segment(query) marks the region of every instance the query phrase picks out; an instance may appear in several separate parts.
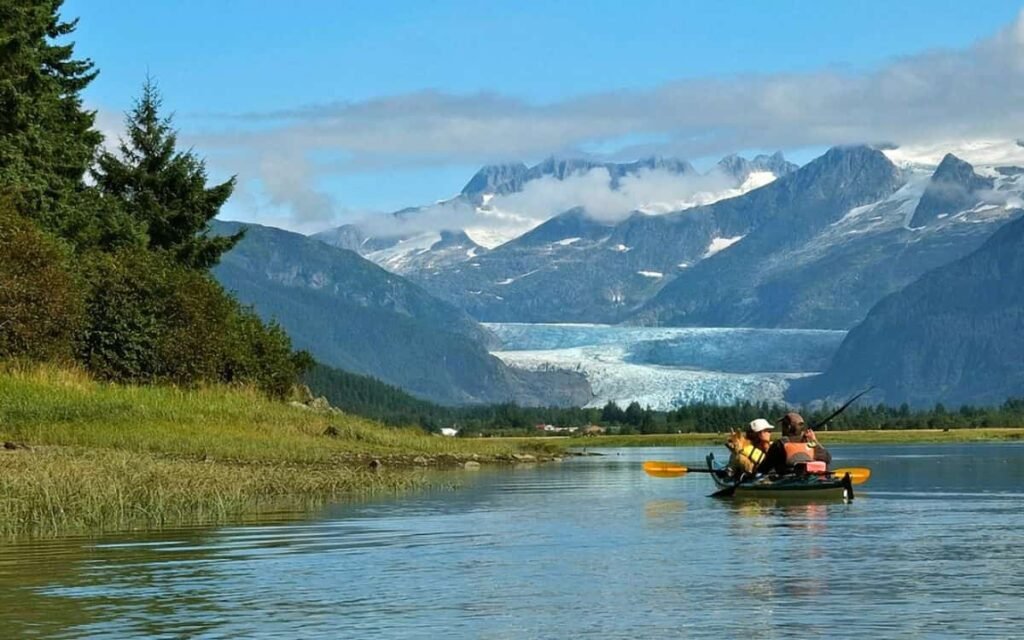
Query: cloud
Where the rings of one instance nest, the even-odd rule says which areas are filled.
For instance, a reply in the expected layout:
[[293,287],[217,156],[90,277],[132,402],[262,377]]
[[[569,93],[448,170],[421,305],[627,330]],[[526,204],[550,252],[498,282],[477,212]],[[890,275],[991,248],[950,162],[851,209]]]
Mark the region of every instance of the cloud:
[[[827,68],[808,73],[770,74],[676,81],[643,91],[615,91],[538,104],[495,93],[460,95],[428,91],[355,102],[330,103],[272,112],[222,116],[206,121],[222,128],[229,119],[230,133],[207,132],[189,138],[203,148],[233,149],[258,160],[253,167],[282,202],[294,201],[297,215],[310,220],[338,205],[311,187],[320,173],[378,170],[398,166],[479,163],[537,158],[552,154],[568,154],[621,139],[650,139],[654,142],[619,148],[608,157],[636,157],[655,154],[697,158],[751,148],[776,149],[892,141],[901,145],[923,143],[937,139],[1014,138],[1024,129],[1024,67],[1024,12],[1014,22],[992,36],[962,50],[932,51],[896,59],[865,72]],[[339,161],[314,163],[307,159],[327,151],[344,155]],[[282,149],[290,149],[287,161],[276,160]],[[618,198],[624,195],[603,192],[599,199]],[[614,201],[609,210],[621,210]]]
[[740,194],[746,190],[764,183],[753,179],[744,185],[738,185],[735,178],[715,169],[704,175],[680,174],[661,169],[644,169],[620,177],[615,189],[608,169],[600,167],[561,179],[547,176],[529,181],[520,192],[494,196],[479,209],[467,198],[458,198],[424,207],[399,215],[369,215],[354,223],[367,235],[377,237],[395,237],[466,229],[477,242],[491,247],[515,237],[557,215],[575,207],[583,207],[591,218],[607,223],[614,223],[639,210],[649,213],[676,211]]
[[528,182],[522,191],[496,197],[488,204],[494,209],[511,212],[540,223],[557,214],[578,206],[583,207],[592,218],[605,222],[616,222],[638,210],[661,213],[678,210],[718,199],[725,193],[737,188],[735,180],[715,170],[706,175],[683,175],[660,169],[644,169],[620,178],[618,189],[613,189],[611,176],[606,168],[596,168],[587,172],[561,180],[548,176]]

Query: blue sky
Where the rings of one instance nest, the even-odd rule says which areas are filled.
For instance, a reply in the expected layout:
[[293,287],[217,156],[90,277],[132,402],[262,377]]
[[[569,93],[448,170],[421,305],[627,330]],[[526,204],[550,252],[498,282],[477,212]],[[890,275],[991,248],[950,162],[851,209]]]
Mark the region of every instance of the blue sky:
[[[214,175],[239,174],[243,187],[231,207],[237,217],[287,219],[294,208],[298,226],[343,220],[364,210],[389,210],[436,200],[455,193],[482,162],[520,159],[531,163],[548,155],[590,150],[620,157],[656,152],[706,161],[734,150],[783,148],[799,162],[823,147],[869,136],[926,138],[946,129],[961,134],[997,135],[991,114],[958,104],[963,86],[998,97],[1000,81],[1016,91],[1019,77],[1005,70],[978,89],[979,69],[1017,54],[1017,40],[993,53],[977,44],[1014,28],[1021,5],[990,0],[979,7],[960,2],[644,2],[381,2],[155,1],[68,0],[63,16],[78,17],[77,54],[93,58],[102,73],[85,94],[111,131],[148,73],[156,78],[184,139],[207,158]],[[856,115],[825,123],[821,113],[837,111],[827,100],[850,104],[850,84],[858,86]],[[901,82],[929,90],[882,100],[876,114],[867,98]],[[767,115],[760,121],[738,113],[744,104]],[[922,108],[907,128],[897,116]],[[936,100],[949,102],[946,112],[934,113]],[[799,111],[821,101],[820,112]],[[722,102],[702,99],[710,91]]]

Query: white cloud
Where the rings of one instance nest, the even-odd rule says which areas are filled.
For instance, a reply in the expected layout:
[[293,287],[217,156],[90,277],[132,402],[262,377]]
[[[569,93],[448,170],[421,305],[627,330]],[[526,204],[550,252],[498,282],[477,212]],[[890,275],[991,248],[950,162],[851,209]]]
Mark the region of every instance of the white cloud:
[[638,210],[654,213],[674,211],[719,199],[725,191],[736,187],[734,179],[716,171],[703,175],[682,175],[659,169],[645,169],[619,178],[619,189],[613,189],[610,173],[604,168],[595,168],[585,173],[568,177],[564,181],[548,176],[528,182],[521,192],[495,196],[488,205],[498,210],[512,212],[534,221],[538,224],[557,214],[578,206],[583,207],[592,218],[604,222],[616,222]]
[[[617,158],[657,154],[694,158],[751,148],[792,148],[892,140],[901,145],[932,142],[938,139],[1016,138],[1024,127],[1024,64],[1024,14],[997,34],[961,50],[932,51],[898,59],[866,71],[846,71],[827,68],[811,72],[678,81],[644,91],[622,91],[585,95],[547,104],[536,104],[493,93],[458,95],[429,91],[357,102],[314,105],[285,111],[231,116],[231,133],[207,132],[189,139],[202,148],[240,151],[246,161],[230,169],[232,173],[257,172],[279,203],[292,202],[299,220],[325,219],[339,205],[315,187],[317,174],[451,163],[477,163],[565,154],[618,139],[659,140],[618,150]],[[598,174],[571,185],[540,185],[535,189],[580,189],[579,196],[591,198],[595,215],[619,216],[626,200],[643,200],[641,196],[600,190],[604,178]],[[561,196],[555,193],[524,194],[516,204],[531,213],[547,206]],[[343,159],[313,164],[307,159],[326,152],[339,154]],[[658,190],[653,177],[637,188]],[[596,196],[582,193],[588,185],[599,188]],[[279,160],[283,149],[289,150],[286,160]]]

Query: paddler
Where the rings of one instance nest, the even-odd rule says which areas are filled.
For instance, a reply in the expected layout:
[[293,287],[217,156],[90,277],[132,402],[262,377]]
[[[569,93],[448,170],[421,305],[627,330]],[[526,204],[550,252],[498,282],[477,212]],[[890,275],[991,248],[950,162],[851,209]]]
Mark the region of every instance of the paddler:
[[799,413],[789,412],[780,420],[783,436],[770,447],[758,471],[764,473],[788,474],[800,471],[824,471],[831,460],[831,454],[817,440],[813,430],[807,427],[803,418]]

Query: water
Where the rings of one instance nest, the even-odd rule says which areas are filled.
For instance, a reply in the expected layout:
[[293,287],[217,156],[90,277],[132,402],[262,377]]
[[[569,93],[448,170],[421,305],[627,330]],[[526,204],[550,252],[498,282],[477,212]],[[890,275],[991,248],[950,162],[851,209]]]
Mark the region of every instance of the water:
[[1024,623],[1024,444],[831,447],[839,466],[870,466],[874,475],[851,504],[733,503],[710,499],[711,479],[694,473],[679,479],[653,479],[641,473],[639,461],[656,458],[698,463],[706,448],[604,450],[606,455],[513,470],[466,473],[465,488],[328,508],[310,517],[283,516],[252,525],[5,544],[0,550],[0,625],[4,637],[80,637],[458,638],[845,637],[1022,637]]

